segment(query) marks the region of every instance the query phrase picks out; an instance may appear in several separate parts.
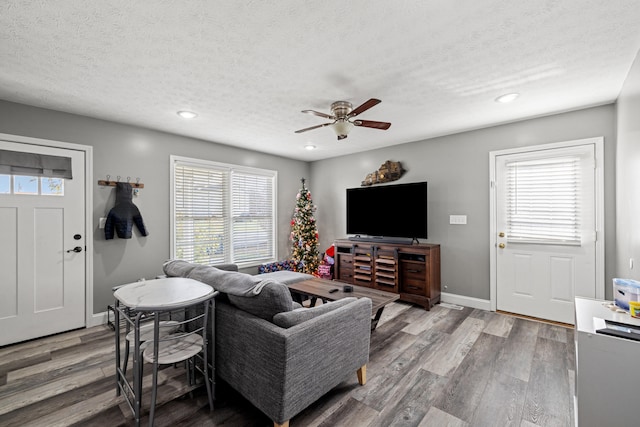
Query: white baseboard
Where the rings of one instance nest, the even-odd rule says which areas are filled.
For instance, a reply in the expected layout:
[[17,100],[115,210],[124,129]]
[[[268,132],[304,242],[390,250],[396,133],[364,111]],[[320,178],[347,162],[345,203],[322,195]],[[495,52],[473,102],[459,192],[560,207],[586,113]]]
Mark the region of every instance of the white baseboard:
[[107,313],[105,310],[105,312],[93,314],[89,321],[89,322],[86,326],[87,328],[106,324],[107,322]]
[[441,295],[441,301],[447,303],[461,305],[467,307],[489,311],[491,310],[491,305],[490,300],[485,300],[477,298],[454,294],[442,292]]

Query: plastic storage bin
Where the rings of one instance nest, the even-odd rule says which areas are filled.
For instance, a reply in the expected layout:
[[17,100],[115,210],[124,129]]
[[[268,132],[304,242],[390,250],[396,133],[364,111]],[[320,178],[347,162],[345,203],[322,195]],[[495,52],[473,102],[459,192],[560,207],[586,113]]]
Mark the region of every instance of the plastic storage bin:
[[613,296],[615,305],[629,312],[629,301],[640,301],[640,282],[630,279],[613,278]]

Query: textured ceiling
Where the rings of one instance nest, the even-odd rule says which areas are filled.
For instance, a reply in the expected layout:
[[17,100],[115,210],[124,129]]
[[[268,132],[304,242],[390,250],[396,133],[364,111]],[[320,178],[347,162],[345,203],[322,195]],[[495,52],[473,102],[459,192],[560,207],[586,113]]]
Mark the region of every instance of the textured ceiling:
[[[314,2],[288,1],[177,1],[173,0],[45,1],[3,0],[0,4],[0,99],[141,126],[304,160],[321,159],[615,101],[640,46],[640,0],[580,0],[532,1],[468,0],[449,1],[327,0]],[[358,105],[373,96],[383,102],[362,114],[361,119],[393,122],[388,131],[355,127],[346,140],[338,142],[330,127],[294,135],[295,130],[327,122],[323,118],[299,113],[306,108],[328,113],[331,102],[342,99]],[[493,99],[509,91],[522,93],[512,104],[498,104]],[[195,110],[200,116],[188,121],[176,116],[176,110]],[[302,147],[311,142],[319,149],[308,152]]]

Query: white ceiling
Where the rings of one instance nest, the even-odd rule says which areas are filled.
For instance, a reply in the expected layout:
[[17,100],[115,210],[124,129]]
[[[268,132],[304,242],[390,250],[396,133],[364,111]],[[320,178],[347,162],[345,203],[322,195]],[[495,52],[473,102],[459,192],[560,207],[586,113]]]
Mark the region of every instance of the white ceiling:
[[[3,0],[0,5],[0,99],[131,124],[308,161],[326,158],[615,101],[640,46],[640,0],[454,0],[391,1],[385,0],[261,1],[257,0],[187,1],[164,0],[58,1]],[[383,102],[362,114],[361,119],[392,122],[388,131],[355,127],[347,139],[338,142],[330,126],[296,135],[293,131],[325,122],[324,118],[299,113],[306,108],[328,113],[331,102],[346,99],[356,106],[373,96]],[[512,104],[496,104],[494,98],[513,91],[522,95]],[[176,116],[176,110],[195,110],[200,116],[188,121]],[[303,150],[309,142],[319,147],[314,151]]]

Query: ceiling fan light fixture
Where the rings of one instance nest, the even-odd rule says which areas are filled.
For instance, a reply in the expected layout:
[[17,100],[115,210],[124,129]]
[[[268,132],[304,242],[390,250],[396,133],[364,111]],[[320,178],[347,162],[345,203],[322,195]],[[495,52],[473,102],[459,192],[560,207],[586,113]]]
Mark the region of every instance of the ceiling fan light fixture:
[[495,99],[496,102],[501,103],[509,103],[513,101],[518,98],[520,94],[518,93],[508,93],[510,94],[505,94],[500,96]]
[[335,132],[338,137],[346,137],[354,126],[352,123],[345,119],[339,119],[333,124],[333,128]]
[[352,120],[357,116],[368,110],[381,102],[379,99],[372,98],[354,109],[351,103],[346,101],[337,101],[331,104],[331,114],[327,114],[311,110],[302,110],[302,113],[310,114],[332,120],[332,122],[325,123],[297,130],[293,133],[301,133],[320,128],[331,126],[336,134],[338,141],[345,139],[354,126],[382,130],[388,130],[392,123],[384,122],[368,120]]

